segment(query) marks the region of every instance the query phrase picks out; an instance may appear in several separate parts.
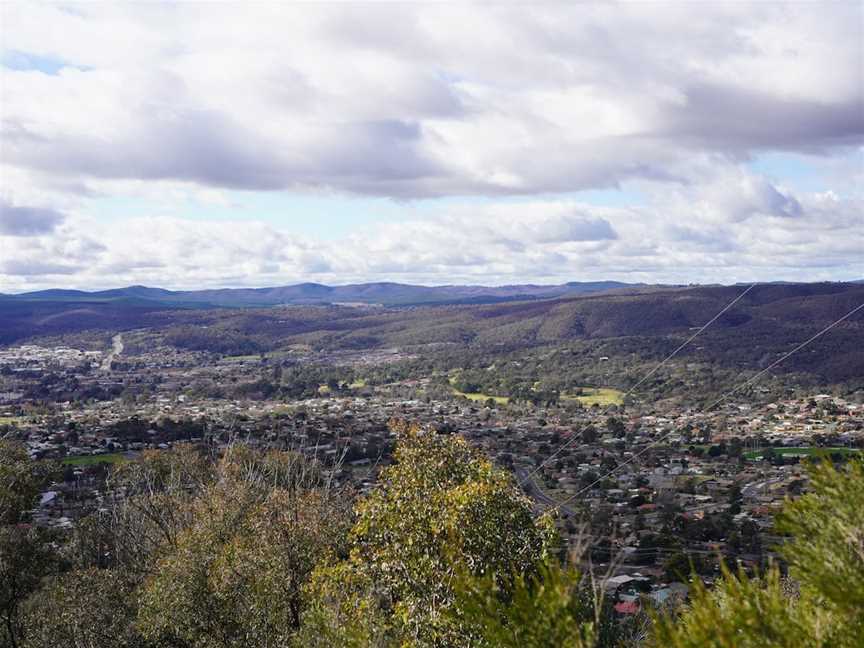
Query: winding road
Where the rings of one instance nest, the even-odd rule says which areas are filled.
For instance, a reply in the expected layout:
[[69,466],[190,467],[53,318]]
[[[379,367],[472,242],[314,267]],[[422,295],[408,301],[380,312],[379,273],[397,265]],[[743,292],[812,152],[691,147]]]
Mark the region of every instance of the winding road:
[[112,361],[124,351],[124,345],[121,332],[112,337],[112,349],[102,361],[101,368],[104,371],[110,371]]

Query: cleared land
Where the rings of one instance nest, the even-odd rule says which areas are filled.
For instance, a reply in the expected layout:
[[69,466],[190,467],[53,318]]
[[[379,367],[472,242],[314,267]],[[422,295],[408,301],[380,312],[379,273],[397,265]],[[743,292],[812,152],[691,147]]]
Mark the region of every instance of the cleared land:
[[[779,455],[795,457],[813,457],[820,458],[836,454],[846,455],[849,454],[856,454],[861,452],[857,449],[842,447],[825,448],[817,447],[784,447],[780,448],[773,448],[774,452]],[[768,448],[747,452],[743,454],[747,459],[754,460],[758,460],[762,458],[763,454]]]
[[73,466],[83,466],[94,465],[100,463],[117,463],[125,460],[127,458],[121,453],[110,453],[112,454],[107,454],[87,456],[68,457],[62,460],[61,464]]
[[471,393],[463,392],[451,387],[452,391],[454,395],[461,396],[473,401],[484,401],[491,399],[498,404],[506,404],[510,401],[508,397],[494,396],[482,393]]
[[623,404],[624,393],[615,389],[602,387],[598,388],[588,387],[582,387],[579,395],[568,394],[562,396],[562,400],[578,400],[584,405],[589,407],[595,404],[599,406],[618,405]]
[[[618,405],[623,404],[624,393],[616,389],[603,387],[579,387],[580,394],[561,394],[561,400],[580,401],[586,408],[595,405],[601,406]],[[485,401],[490,398],[498,404],[506,404],[510,401],[508,397],[491,395],[480,392],[461,392],[453,386],[456,376],[450,376],[449,381],[454,395],[461,396],[473,401]],[[536,389],[539,383],[535,383]]]

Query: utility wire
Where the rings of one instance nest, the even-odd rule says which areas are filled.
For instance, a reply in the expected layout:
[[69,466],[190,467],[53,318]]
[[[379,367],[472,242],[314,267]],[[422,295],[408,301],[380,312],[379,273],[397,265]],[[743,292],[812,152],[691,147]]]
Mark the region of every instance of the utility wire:
[[[751,384],[773,368],[807,346],[845,320],[864,308],[864,303],[862,303],[793,349],[740,385],[725,393],[704,410],[709,411],[738,391]],[[621,468],[631,463],[645,452],[663,441],[673,434],[674,430],[654,440],[639,451],[588,485],[566,499],[556,504],[552,509],[557,509],[565,505],[617,471]]]
[[[622,400],[633,392],[694,340],[699,335],[731,308],[751,290],[757,283],[753,283],[737,296],[711,319],[667,356],[641,379],[624,393]],[[577,435],[573,434],[569,439],[555,450],[547,459],[542,462],[523,479],[519,483],[520,488],[526,483],[545,466],[563,451],[574,443]],[[609,410],[613,404],[609,403],[599,416],[601,419]]]

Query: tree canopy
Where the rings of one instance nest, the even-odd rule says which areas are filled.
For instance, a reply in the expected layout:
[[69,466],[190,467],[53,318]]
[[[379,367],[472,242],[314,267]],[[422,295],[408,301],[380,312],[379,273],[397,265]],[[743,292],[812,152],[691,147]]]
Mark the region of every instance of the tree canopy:
[[113,470],[104,509],[78,522],[74,532],[64,537],[29,524],[28,513],[52,466],[31,461],[19,446],[0,444],[0,503],[0,645],[18,648],[154,648],[161,645],[182,648],[353,646],[357,648],[426,647],[570,646],[580,648],[631,648],[638,645],[677,648],[859,648],[864,636],[864,463],[812,465],[805,495],[788,501],[776,520],[781,562],[756,575],[726,569],[710,589],[694,577],[689,603],[639,619],[646,623],[633,632],[613,616],[608,599],[576,562],[561,563],[552,519],[536,513],[509,473],[502,471],[460,437],[392,421],[398,440],[392,464],[380,472],[376,486],[362,497],[332,484],[330,474],[314,461],[291,452],[259,451],[237,444],[220,453],[189,447],[145,455]]
[[321,569],[316,576],[317,618],[323,629],[335,627],[332,618],[339,619],[341,625],[356,628],[367,622],[370,610],[377,612],[381,627],[370,628],[370,636],[380,635],[413,645],[465,645],[464,625],[453,612],[455,598],[454,585],[461,569],[503,581],[515,573],[530,571],[549,554],[555,534],[550,518],[534,518],[529,500],[520,492],[511,476],[497,468],[459,437],[438,435],[401,422],[392,423],[399,434],[393,465],[382,471],[377,488],[357,504],[357,521],[350,534],[351,550],[347,560]]
[[788,502],[776,522],[778,529],[791,537],[779,550],[788,563],[790,580],[782,578],[778,566],[772,566],[762,577],[749,577],[744,572],[734,573],[726,569],[723,578],[711,591],[696,580],[691,602],[680,616],[658,617],[655,626],[654,645],[673,648],[798,648],[861,647],[864,643],[864,464],[857,461],[839,469],[827,462],[811,467],[810,492],[797,500]]

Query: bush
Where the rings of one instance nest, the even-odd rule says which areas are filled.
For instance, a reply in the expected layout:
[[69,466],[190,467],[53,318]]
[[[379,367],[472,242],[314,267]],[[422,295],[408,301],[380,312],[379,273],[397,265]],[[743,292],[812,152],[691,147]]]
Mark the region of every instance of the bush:
[[672,648],[752,648],[774,647],[797,648],[861,648],[864,636],[864,464],[851,461],[845,469],[837,469],[828,462],[811,467],[811,492],[798,500],[787,504],[777,520],[777,529],[792,535],[792,539],[781,547],[780,552],[788,563],[792,582],[781,579],[777,566],[770,568],[764,576],[750,578],[742,571],[736,574],[724,568],[723,578],[711,592],[697,581],[692,593],[693,600],[680,617],[666,616],[655,619],[654,645]]
[[555,532],[549,519],[534,520],[529,502],[518,489],[510,475],[499,470],[459,437],[442,436],[397,423],[400,434],[393,465],[382,472],[378,487],[357,505],[358,520],[351,534],[352,548],[348,560],[320,570],[315,580],[316,612],[309,617],[311,626],[363,627],[371,610],[381,621],[370,626],[370,636],[358,641],[371,641],[376,637],[392,637],[412,645],[464,645],[464,628],[454,620],[455,582],[460,571],[495,579],[503,587],[513,574],[527,572],[547,556]]

